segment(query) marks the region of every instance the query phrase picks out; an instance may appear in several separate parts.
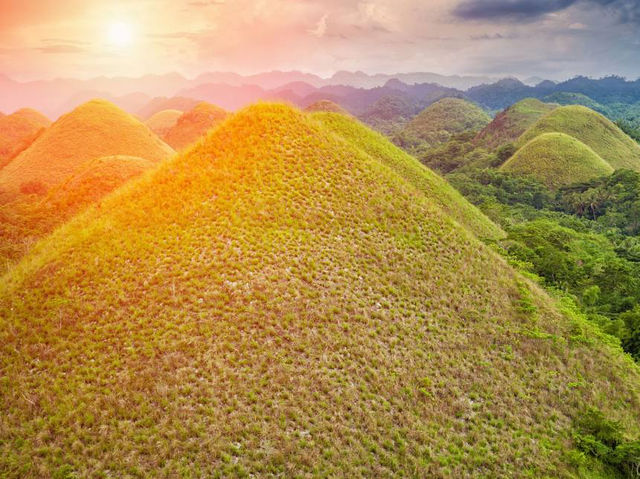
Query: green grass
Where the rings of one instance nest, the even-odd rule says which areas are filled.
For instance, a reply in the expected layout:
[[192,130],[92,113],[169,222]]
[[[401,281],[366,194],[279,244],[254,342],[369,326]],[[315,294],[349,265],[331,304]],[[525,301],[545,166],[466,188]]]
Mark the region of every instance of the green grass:
[[572,136],[588,146],[615,169],[627,168],[640,171],[640,146],[609,120],[600,114],[583,106],[561,106],[542,118],[522,135],[518,141],[518,145],[522,146],[542,133],[558,132]]
[[537,99],[529,98],[520,101],[509,107],[497,115],[493,121],[482,130],[480,131],[475,140],[476,144],[484,146],[491,149],[497,148],[507,143],[515,142],[525,131],[544,115],[555,109],[558,105],[548,103],[544,103]]
[[499,169],[503,171],[531,176],[553,189],[569,184],[587,181],[591,179],[612,174],[614,169],[590,148],[578,140],[568,135],[561,133],[546,133],[538,136],[523,146],[508,160]]
[[429,195],[430,199],[447,213],[482,239],[495,240],[503,237],[505,233],[476,208],[467,201],[440,176],[422,165],[419,161],[395,146],[380,134],[368,128],[356,120],[342,115],[327,113],[317,113],[311,117],[318,120],[326,127],[368,155],[388,166],[425,194]]
[[323,121],[282,105],[257,105],[235,114],[192,148],[128,184],[51,235],[0,281],[0,466],[3,477],[344,477],[571,477],[578,469],[567,457],[574,415],[588,403],[621,422],[636,436],[640,422],[640,375],[636,366],[579,317],[559,310],[554,302],[455,221],[434,201],[434,193],[407,179],[399,157],[386,160],[380,148],[371,153],[326,126]]
[[449,140],[453,135],[469,131],[475,131],[484,128],[491,120],[490,116],[479,107],[468,101],[456,98],[444,98],[429,106],[410,121],[404,128],[404,133],[427,143],[431,146],[435,146]]

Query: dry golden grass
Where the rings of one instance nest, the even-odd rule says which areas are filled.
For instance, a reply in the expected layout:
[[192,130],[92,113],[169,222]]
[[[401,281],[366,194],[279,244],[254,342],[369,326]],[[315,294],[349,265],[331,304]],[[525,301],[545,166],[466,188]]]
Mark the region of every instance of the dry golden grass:
[[179,110],[164,110],[155,114],[144,123],[161,138],[165,136],[183,114],[183,112]]
[[0,190],[10,195],[18,193],[25,185],[47,189],[60,183],[73,174],[88,160],[114,155],[129,155],[157,162],[172,156],[175,152],[142,123],[132,116],[110,103],[102,100],[93,100],[82,105],[59,119],[39,137],[31,146],[16,157],[0,171]]
[[25,108],[17,111],[9,115],[0,115],[0,169],[4,166],[15,156],[27,146],[46,128],[51,124],[50,120],[40,113],[35,110],[29,108]]
[[580,318],[558,309],[558,305],[443,211],[427,181],[408,180],[401,156],[386,160],[383,147],[371,147],[371,154],[311,116],[281,105],[258,105],[234,115],[195,146],[114,193],[46,239],[0,281],[0,469],[6,478],[76,477],[576,477],[578,471],[566,453],[572,446],[571,423],[585,405],[595,405],[637,437],[640,424],[640,375],[636,365]]
[[179,151],[191,145],[204,135],[209,130],[222,122],[228,116],[228,112],[223,109],[203,101],[194,108],[180,116],[175,124],[166,134],[163,139],[177,151]]

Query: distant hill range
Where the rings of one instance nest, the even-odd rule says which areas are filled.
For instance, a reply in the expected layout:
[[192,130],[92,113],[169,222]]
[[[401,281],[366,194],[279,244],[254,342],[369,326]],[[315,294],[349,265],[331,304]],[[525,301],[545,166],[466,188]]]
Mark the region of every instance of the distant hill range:
[[[375,111],[383,107],[383,115],[389,116],[389,108],[403,110],[394,114],[402,117],[413,116],[429,105],[445,97],[465,98],[492,112],[501,110],[525,98],[533,98],[561,104],[582,104],[602,113],[612,119],[629,119],[629,105],[640,104],[640,80],[632,81],[614,76],[597,79],[578,77],[558,83],[534,77],[521,81],[514,78],[499,79],[474,76],[447,76],[430,73],[379,74],[371,75],[361,72],[339,72],[328,78],[302,72],[272,72],[246,76],[224,72],[203,74],[189,80],[176,73],[130,78],[96,78],[87,80],[61,79],[42,81],[18,82],[0,74],[0,112],[9,113],[24,107],[36,108],[52,119],[93,98],[103,98],[125,110],[146,119],[155,113],[168,108],[186,111],[202,100],[232,111],[260,100],[275,100],[288,102],[303,108],[323,100],[330,100],[373,125],[388,122],[389,118],[377,118]],[[179,104],[184,104],[183,108],[176,107],[173,102],[176,97],[180,98]]]

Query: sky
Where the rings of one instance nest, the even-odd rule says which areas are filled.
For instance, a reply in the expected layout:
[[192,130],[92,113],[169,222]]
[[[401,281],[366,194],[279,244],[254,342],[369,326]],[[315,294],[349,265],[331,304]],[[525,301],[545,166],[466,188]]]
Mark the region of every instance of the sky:
[[132,76],[178,72],[190,78],[207,71],[231,71],[246,74],[275,70],[298,70],[328,76],[338,70],[363,71],[370,73],[431,72],[446,74],[535,77],[559,80],[580,74],[597,77],[614,74],[633,79],[640,77],[640,0],[179,0],[0,0],[0,73],[21,80],[63,77]]

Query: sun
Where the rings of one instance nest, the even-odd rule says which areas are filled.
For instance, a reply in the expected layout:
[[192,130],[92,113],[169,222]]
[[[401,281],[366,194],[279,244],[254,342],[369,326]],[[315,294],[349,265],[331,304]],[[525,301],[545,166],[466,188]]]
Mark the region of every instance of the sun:
[[122,22],[115,22],[110,24],[108,30],[108,41],[110,45],[120,48],[130,46],[132,42],[133,38],[133,32],[132,27],[128,23]]

